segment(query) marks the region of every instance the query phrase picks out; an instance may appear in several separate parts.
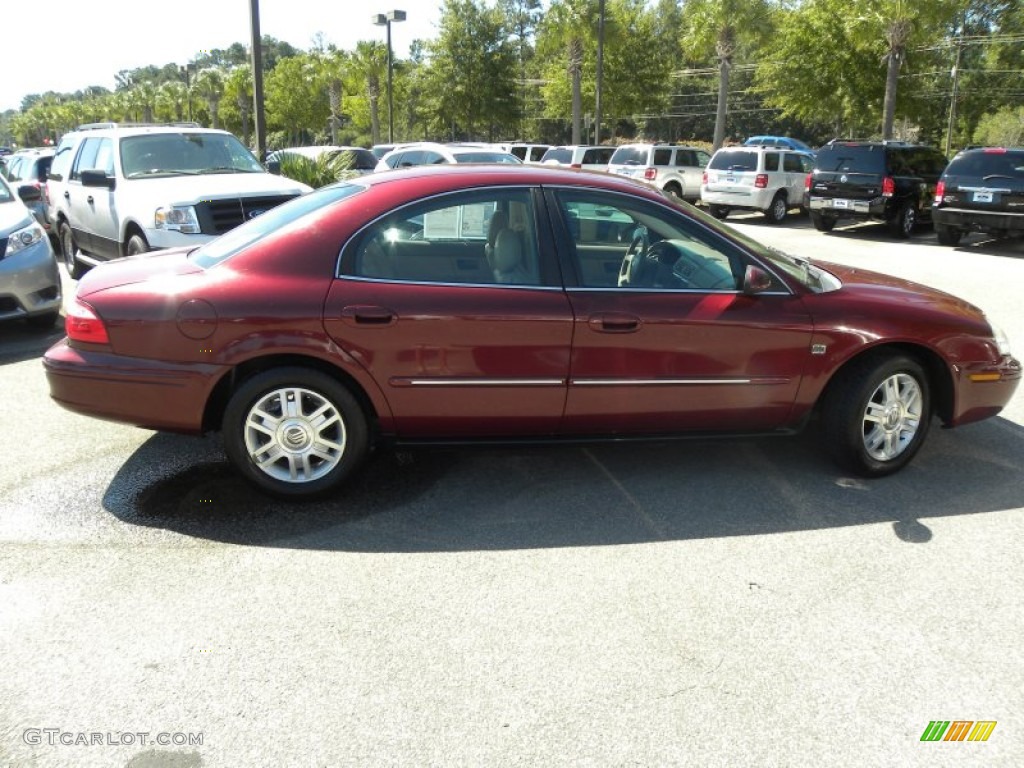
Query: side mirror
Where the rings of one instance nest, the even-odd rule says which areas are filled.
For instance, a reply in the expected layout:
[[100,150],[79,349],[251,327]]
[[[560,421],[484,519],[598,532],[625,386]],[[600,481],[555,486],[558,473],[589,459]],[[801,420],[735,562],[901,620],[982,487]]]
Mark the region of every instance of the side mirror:
[[39,188],[31,184],[26,184],[24,185],[20,185],[17,190],[18,195],[23,202],[28,203],[37,202],[41,200],[41,192]]
[[755,295],[771,288],[773,283],[772,278],[769,274],[758,266],[748,265],[745,270],[742,289],[742,292],[747,295]]
[[276,175],[280,175],[281,171],[281,164],[279,160],[271,160],[266,163],[267,170],[271,173]]
[[116,180],[104,171],[95,169],[81,171],[81,177],[82,185],[86,187],[101,187],[113,190],[115,188]]

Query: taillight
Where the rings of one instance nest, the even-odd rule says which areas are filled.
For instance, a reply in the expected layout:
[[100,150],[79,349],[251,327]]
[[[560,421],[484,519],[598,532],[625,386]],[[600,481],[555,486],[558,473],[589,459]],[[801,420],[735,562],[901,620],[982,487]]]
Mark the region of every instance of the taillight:
[[109,344],[109,337],[103,322],[91,307],[76,297],[67,310],[65,322],[65,330],[68,338],[74,341],[103,344]]
[[708,182],[708,174],[705,170],[702,175],[702,184],[707,186]]
[[882,193],[883,197],[892,197],[895,193],[895,180],[891,177],[885,177],[882,182]]
[[657,175],[657,170],[653,167],[647,167],[644,172],[644,179],[650,181],[655,180]]
[[582,169],[582,164],[580,163],[571,163],[569,167],[573,169]]
[[813,181],[813,173],[808,173],[805,179],[805,190],[809,191],[811,189]]
[[935,190],[934,197],[934,204],[942,204],[945,192],[945,185],[944,181],[940,180],[937,185]]
[[755,178],[754,184],[755,188],[767,188],[768,184],[768,174],[758,174]]
[[985,148],[982,152],[989,154],[1006,154],[1006,149],[1002,147],[991,147],[989,148]]

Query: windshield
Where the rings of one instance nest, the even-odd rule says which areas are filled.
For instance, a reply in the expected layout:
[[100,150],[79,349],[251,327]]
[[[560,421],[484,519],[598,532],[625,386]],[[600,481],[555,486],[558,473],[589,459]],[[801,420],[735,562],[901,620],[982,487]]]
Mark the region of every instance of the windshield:
[[819,149],[816,161],[816,168],[821,171],[832,172],[884,174],[886,166],[885,155],[885,147],[877,145],[861,145],[849,143],[833,143]]
[[725,225],[700,208],[688,207],[688,212],[707,226],[719,232],[726,231],[730,238],[738,241],[773,269],[795,280],[816,294],[837,290],[842,287],[841,281],[832,274],[812,263],[809,259],[793,256],[749,237],[738,230]]
[[264,169],[251,152],[234,135],[217,133],[182,132],[153,134],[125,137],[120,143],[120,156],[124,176],[128,179],[154,176],[193,175],[227,173],[264,173]]
[[202,246],[191,253],[190,258],[201,267],[209,268],[221,263],[263,237],[292,224],[302,218],[332,204],[363,191],[365,187],[350,183],[339,183],[318,189],[273,208],[254,219],[250,220]]

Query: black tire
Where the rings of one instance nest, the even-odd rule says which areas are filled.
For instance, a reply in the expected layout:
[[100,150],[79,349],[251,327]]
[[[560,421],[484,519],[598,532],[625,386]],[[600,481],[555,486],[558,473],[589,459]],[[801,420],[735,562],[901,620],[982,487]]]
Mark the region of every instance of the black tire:
[[887,222],[887,228],[892,236],[902,239],[907,239],[912,235],[917,225],[918,216],[916,208],[912,203],[906,202],[900,206],[895,216]]
[[709,208],[711,215],[717,219],[722,220],[726,219],[730,211],[729,207],[717,205],[711,205]]
[[150,248],[145,238],[140,234],[134,234],[126,241],[124,248],[124,254],[128,256],[149,252]]
[[948,246],[957,246],[961,240],[964,232],[956,228],[936,223],[934,226],[938,241],[941,245]]
[[812,223],[816,230],[823,232],[828,232],[832,230],[836,223],[837,219],[833,217],[824,215],[818,212],[812,211],[810,215]]
[[77,246],[74,240],[73,234],[67,222],[62,222],[59,227],[59,238],[61,246],[61,255],[62,259],[70,278],[77,279],[81,277],[85,270],[76,258]]
[[838,374],[840,378],[830,384],[821,404],[821,425],[826,449],[840,466],[862,476],[879,477],[898,471],[911,461],[925,440],[932,416],[929,380],[922,366],[912,358],[900,355],[874,356],[855,362]]
[[59,311],[55,310],[44,314],[28,316],[26,319],[27,324],[32,328],[40,330],[50,330],[55,324],[60,316]]
[[773,199],[768,209],[763,212],[768,222],[772,224],[780,224],[785,220],[788,212],[788,205],[786,197],[784,193],[779,193]]
[[[300,367],[282,367],[260,373],[245,381],[233,394],[225,411],[223,422],[223,438],[228,458],[246,479],[268,492],[282,498],[297,500],[311,499],[328,494],[340,486],[361,463],[369,448],[369,434],[366,416],[354,397],[342,383],[323,372]],[[290,404],[298,412],[279,418],[273,428],[276,433],[272,438],[266,430],[271,423],[253,413],[257,404],[261,405],[260,411],[275,419]],[[325,408],[332,418],[319,426],[305,418],[310,408],[314,411]],[[306,478],[285,479],[284,475],[304,460],[305,464],[297,469],[309,473]],[[253,456],[278,456],[274,460],[258,463]]]

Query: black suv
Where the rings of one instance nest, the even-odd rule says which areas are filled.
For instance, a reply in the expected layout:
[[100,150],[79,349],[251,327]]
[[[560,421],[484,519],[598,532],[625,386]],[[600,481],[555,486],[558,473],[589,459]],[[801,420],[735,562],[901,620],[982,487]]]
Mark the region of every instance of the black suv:
[[1024,233],[1024,148],[977,148],[960,152],[949,164],[936,189],[932,211],[932,215],[939,242],[944,245],[957,245],[965,232],[974,231],[983,232],[999,237]]
[[813,171],[807,176],[803,205],[810,211],[813,224],[820,231],[830,231],[839,219],[871,220],[885,222],[893,236],[904,238],[909,237],[920,220],[931,216],[931,199],[947,162],[946,157],[936,148],[899,142],[833,140],[818,150]]

